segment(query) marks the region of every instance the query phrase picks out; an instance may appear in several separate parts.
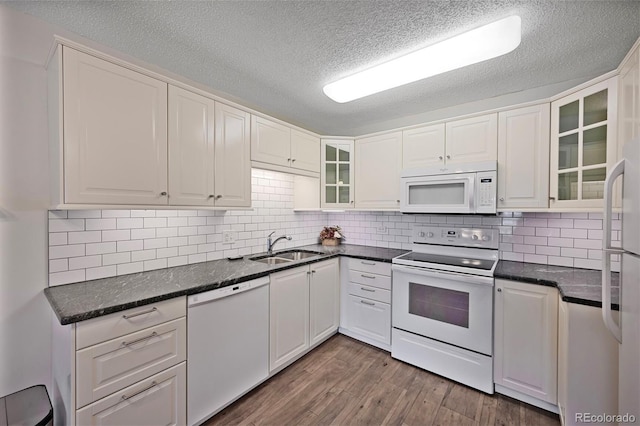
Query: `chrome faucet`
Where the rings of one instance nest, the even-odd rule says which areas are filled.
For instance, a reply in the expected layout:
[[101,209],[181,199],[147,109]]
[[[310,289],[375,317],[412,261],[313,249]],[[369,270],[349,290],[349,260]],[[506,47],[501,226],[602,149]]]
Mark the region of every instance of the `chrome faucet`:
[[285,235],[279,237],[273,241],[272,240],[272,236],[275,232],[276,231],[272,231],[267,238],[267,252],[270,256],[271,255],[273,251],[273,247],[276,243],[282,239],[292,240],[291,239],[293,238],[291,236]]

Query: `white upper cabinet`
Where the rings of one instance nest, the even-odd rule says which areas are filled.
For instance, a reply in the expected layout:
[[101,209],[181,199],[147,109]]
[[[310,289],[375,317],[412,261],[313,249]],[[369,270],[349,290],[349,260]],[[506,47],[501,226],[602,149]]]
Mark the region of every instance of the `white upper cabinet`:
[[215,169],[214,190],[216,207],[251,207],[251,171],[250,148],[250,114],[234,107],[217,102],[215,102]]
[[616,131],[617,127],[617,77],[613,77],[555,101],[551,105],[550,180],[550,208],[600,208],[602,205],[604,182],[609,169],[617,159]]
[[291,128],[291,167],[297,169],[306,170],[317,173],[320,173],[320,138],[299,131]]
[[640,137],[640,47],[637,47],[621,67],[619,78],[619,131],[618,138],[620,142],[619,148],[632,139]]
[[539,209],[548,207],[549,146],[550,112],[550,105],[547,103],[539,105],[516,109],[499,113],[498,136],[498,209]]
[[[320,139],[311,135],[261,117],[253,115],[251,125],[251,160],[259,163],[275,170],[293,173],[309,172],[316,177],[320,170]],[[271,165],[277,167],[269,167]]]
[[249,207],[251,203],[250,148],[250,114],[200,95],[170,85],[169,95],[169,204],[176,205],[231,207]]
[[402,131],[402,169],[435,167],[444,163],[445,155],[445,124],[443,123]]
[[496,161],[497,157],[497,113],[485,115],[466,119],[446,122],[446,146],[445,159],[447,164],[454,164],[471,162],[492,161]]
[[258,116],[253,115],[251,119],[251,157],[252,161],[257,161],[276,165],[289,167],[291,158],[290,152],[291,138],[291,131],[289,127],[283,125]]
[[170,205],[195,205],[214,206],[214,119],[215,102],[203,96],[169,85],[169,189]]
[[91,204],[115,204],[167,205],[167,189],[167,84],[155,79],[64,46],[63,51],[63,103],[64,203]]
[[357,184],[355,188],[355,207],[359,209],[399,209],[400,187],[400,175],[402,167],[402,131],[381,135],[355,140],[355,180]]
[[331,208],[346,209],[354,207],[354,141],[349,139],[323,139],[321,143],[321,208]]

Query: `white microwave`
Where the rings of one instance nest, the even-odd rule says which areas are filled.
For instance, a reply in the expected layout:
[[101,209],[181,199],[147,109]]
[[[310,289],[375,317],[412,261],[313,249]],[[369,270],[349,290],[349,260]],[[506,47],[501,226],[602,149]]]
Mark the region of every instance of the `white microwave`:
[[402,172],[401,179],[400,211],[404,213],[450,213],[473,214],[489,214],[496,213],[497,171],[497,162],[481,162],[439,167],[431,169],[407,169]]

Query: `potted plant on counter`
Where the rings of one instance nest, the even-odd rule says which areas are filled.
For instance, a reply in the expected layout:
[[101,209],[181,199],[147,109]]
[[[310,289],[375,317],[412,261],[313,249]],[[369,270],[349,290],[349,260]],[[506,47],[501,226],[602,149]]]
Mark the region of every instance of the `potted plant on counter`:
[[342,239],[346,239],[340,227],[338,226],[328,226],[324,227],[320,233],[319,237],[322,245],[329,246],[336,246],[340,243]]

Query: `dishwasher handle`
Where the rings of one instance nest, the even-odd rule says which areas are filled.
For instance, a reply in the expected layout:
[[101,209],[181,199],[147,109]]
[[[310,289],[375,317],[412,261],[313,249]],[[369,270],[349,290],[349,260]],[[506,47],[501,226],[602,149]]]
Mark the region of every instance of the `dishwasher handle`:
[[189,308],[216,300],[238,294],[269,284],[269,277],[265,276],[260,278],[240,283],[234,284],[218,289],[192,295],[187,298],[187,307]]

